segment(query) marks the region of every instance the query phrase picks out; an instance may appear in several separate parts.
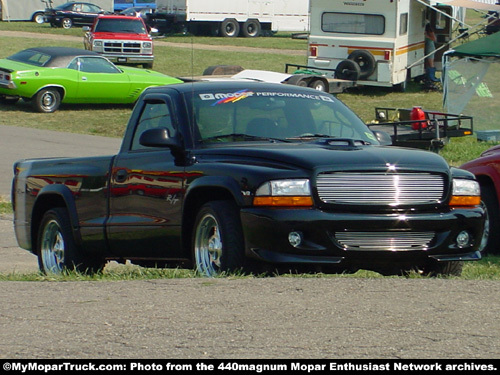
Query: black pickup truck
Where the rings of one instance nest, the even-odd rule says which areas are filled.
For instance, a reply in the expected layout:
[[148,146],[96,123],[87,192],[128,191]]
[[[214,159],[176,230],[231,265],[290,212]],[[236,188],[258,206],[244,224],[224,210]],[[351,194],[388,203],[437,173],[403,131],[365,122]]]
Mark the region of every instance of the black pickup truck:
[[427,151],[381,146],[376,136],[354,113],[333,96],[311,89],[288,85],[247,82],[197,82],[146,89],[134,107],[118,156],[40,159],[19,161],[14,164],[13,197],[15,232],[20,246],[38,255],[41,271],[58,273],[66,269],[100,271],[108,260],[125,261],[146,266],[194,266],[202,275],[215,276],[225,271],[240,270],[256,272],[286,269],[332,272],[370,269],[387,275],[415,269],[424,274],[460,274],[463,260],[480,260],[479,246],[483,236],[484,212],[481,207],[479,186],[470,172],[450,167],[441,156]]

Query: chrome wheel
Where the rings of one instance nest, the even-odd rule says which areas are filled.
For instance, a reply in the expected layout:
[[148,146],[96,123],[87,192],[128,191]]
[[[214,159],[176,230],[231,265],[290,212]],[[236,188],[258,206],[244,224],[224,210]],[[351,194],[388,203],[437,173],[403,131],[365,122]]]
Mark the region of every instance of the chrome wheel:
[[70,29],[72,26],[72,20],[68,18],[64,18],[62,21],[62,27],[65,29]]
[[36,95],[34,99],[33,104],[38,112],[47,113],[51,113],[55,111],[59,108],[61,101],[61,95],[57,89],[53,88],[47,88],[39,91]]
[[195,237],[194,252],[197,271],[201,274],[210,277],[214,277],[220,272],[221,266],[221,261],[223,250],[223,245],[219,229],[219,225],[216,218],[210,214],[205,214],[199,222],[195,232]]
[[65,242],[59,225],[56,220],[52,220],[47,223],[43,229],[40,247],[40,260],[44,271],[58,274],[62,272],[64,268],[65,252]]

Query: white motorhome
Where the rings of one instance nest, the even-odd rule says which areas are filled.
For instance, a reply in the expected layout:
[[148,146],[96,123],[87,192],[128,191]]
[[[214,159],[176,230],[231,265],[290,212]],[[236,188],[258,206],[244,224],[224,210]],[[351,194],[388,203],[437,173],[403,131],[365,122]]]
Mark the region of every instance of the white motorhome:
[[435,1],[423,0],[310,0],[310,32],[308,50],[308,67],[323,71],[327,77],[354,80],[360,85],[389,87],[393,86],[404,90],[407,81],[424,74],[424,31],[426,23],[431,23],[436,31],[438,51],[435,55],[436,66],[441,60],[440,56],[444,53],[451,38],[454,10],[452,6],[439,4]]
[[[194,33],[207,32],[227,37],[234,37],[240,35],[247,37],[253,37],[272,32],[281,31],[288,31],[307,32],[309,28],[309,0],[234,0],[230,1],[216,0],[156,0],[156,18],[166,24],[164,28],[175,28],[180,29],[185,28]],[[158,25],[160,30],[163,25]]]

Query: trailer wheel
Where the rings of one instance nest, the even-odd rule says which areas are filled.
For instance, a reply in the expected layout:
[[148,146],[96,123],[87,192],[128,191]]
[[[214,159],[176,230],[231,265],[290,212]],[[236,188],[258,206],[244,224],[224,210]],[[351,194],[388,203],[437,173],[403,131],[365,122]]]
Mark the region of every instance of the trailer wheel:
[[354,61],[359,65],[360,69],[360,74],[359,79],[364,79],[369,77],[373,73],[375,69],[376,63],[374,56],[368,51],[364,50],[355,50],[348,56],[348,60]]
[[319,78],[315,79],[313,79],[309,84],[308,86],[318,91],[327,92],[329,91],[328,83],[325,79]]
[[220,32],[221,36],[226,37],[234,37],[238,36],[240,31],[240,27],[238,21],[235,19],[226,19],[221,23],[220,28]]
[[352,60],[347,59],[342,61],[337,65],[335,73],[335,77],[339,79],[343,79],[348,80],[355,81],[359,80],[361,72],[360,66],[356,62]]
[[248,19],[243,25],[242,29],[242,33],[244,37],[257,37],[260,35],[261,31],[261,27],[260,22],[256,19]]

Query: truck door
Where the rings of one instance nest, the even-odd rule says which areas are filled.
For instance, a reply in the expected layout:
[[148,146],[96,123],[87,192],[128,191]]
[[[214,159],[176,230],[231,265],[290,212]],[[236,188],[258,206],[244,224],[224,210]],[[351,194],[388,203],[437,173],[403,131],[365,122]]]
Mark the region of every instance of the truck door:
[[167,128],[171,137],[178,137],[178,128],[173,111],[172,102],[168,96],[162,95],[158,97],[148,97],[134,110],[139,112],[136,122],[136,128],[129,142],[129,146],[123,146],[112,169],[110,188],[110,215],[107,227],[107,231],[111,252],[131,258],[171,258],[180,256],[180,230],[182,203],[184,195],[184,168],[176,165],[170,149],[164,148],[145,147],[139,144],[139,136],[146,130],[159,127]]

